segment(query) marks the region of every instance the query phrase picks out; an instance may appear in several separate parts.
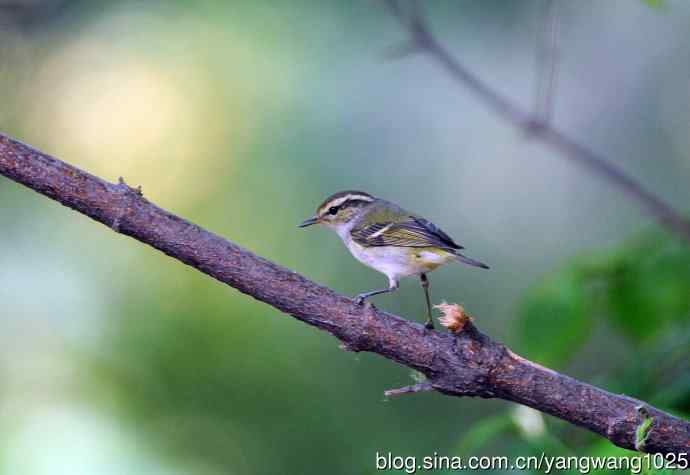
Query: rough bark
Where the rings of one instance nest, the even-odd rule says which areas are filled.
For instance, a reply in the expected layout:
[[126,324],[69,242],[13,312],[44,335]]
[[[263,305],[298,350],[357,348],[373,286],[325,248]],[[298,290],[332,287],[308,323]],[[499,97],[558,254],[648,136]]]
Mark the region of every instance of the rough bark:
[[[304,322],[331,333],[353,351],[369,351],[421,372],[428,378],[427,382],[399,393],[432,389],[448,395],[504,399],[529,406],[595,432],[622,447],[650,452],[690,452],[690,423],[629,397],[613,394],[538,365],[516,355],[503,345],[494,341],[469,324],[458,334],[425,330],[422,325],[370,307],[356,305],[353,300],[315,283],[296,273],[258,256],[229,241],[154,205],[122,181],[118,184],[110,183],[0,134],[0,173],[111,228],[116,232],[130,236]],[[651,417],[653,422],[642,438],[636,434],[637,428]]]

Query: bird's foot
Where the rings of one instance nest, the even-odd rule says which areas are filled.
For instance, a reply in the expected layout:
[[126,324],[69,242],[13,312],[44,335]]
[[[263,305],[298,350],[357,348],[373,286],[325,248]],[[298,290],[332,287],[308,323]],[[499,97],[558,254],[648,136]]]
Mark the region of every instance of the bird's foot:
[[365,309],[368,311],[372,311],[376,309],[375,305],[370,301],[365,299],[368,297],[366,294],[360,294],[354,298],[357,305],[364,305]]
[[435,328],[432,320],[428,320],[425,324],[425,328],[428,330],[434,330]]

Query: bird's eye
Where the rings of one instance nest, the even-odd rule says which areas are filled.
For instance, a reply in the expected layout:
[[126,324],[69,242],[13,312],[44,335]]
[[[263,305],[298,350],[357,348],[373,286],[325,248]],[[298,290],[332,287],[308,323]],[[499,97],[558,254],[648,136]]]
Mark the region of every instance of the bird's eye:
[[338,212],[338,207],[334,206],[332,207],[330,207],[328,211],[330,215],[336,215]]

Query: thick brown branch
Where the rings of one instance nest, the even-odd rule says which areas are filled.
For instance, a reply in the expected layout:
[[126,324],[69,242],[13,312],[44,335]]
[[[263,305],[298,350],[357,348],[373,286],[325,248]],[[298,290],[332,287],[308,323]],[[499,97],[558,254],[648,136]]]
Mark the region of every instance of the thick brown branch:
[[[560,374],[519,357],[500,344],[493,341],[470,325],[457,335],[425,330],[422,325],[370,307],[356,305],[352,300],[250,252],[154,205],[123,182],[114,185],[0,134],[0,174],[43,194],[108,226],[117,232],[130,236],[304,322],[330,333],[342,341],[349,350],[373,352],[423,373],[432,389],[455,396],[495,397],[523,404],[589,429],[626,448],[642,447],[649,452],[690,452],[690,423],[629,398],[613,394]],[[635,437],[637,427],[651,417],[653,421],[642,445]],[[426,383],[417,389],[429,389]]]
[[[546,117],[535,116],[490,86],[468,68],[435,37],[421,11],[420,2],[412,1],[413,9],[406,15],[398,0],[385,0],[391,12],[406,30],[410,38],[405,50],[426,52],[449,73],[450,77],[473,92],[495,113],[508,123],[528,132],[529,136],[547,145],[564,157],[582,166],[616,186],[637,202],[643,209],[660,223],[686,240],[690,242],[690,220],[677,211],[659,197],[632,178],[616,165],[608,161],[584,145],[580,144],[552,126]],[[552,96],[549,101],[554,101]]]

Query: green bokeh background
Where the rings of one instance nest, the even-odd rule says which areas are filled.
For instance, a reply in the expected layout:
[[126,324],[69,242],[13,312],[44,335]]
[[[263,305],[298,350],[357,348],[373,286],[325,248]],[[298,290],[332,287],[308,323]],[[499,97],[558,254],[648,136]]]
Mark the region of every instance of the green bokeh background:
[[[453,265],[431,275],[433,298],[464,304],[484,330],[526,357],[607,389],[640,398],[681,416],[690,414],[690,247],[664,232],[622,193],[501,122],[424,55],[391,62],[385,54],[405,37],[379,1],[121,1],[0,1],[0,130],[113,182],[121,175],[154,202],[261,255],[348,295],[383,285],[385,278],[355,262],[335,237],[324,230],[295,228],[327,194],[343,189],[364,189],[432,219],[493,269],[489,273]],[[376,452],[402,455],[631,454],[584,430],[503,401],[459,399],[428,393],[386,401],[382,391],[411,383],[410,371],[373,355],[342,352],[336,341],[135,241],[122,236],[5,179],[0,183],[0,473],[15,474],[374,474]],[[562,2],[559,80],[555,114],[556,126],[599,151],[681,211],[690,209],[690,88],[690,4],[684,1],[650,2],[619,0]],[[527,107],[533,102],[535,47],[544,1],[429,1],[429,16],[439,36],[489,83]],[[377,297],[377,306],[421,322],[425,304],[418,283],[410,279],[396,295]]]

